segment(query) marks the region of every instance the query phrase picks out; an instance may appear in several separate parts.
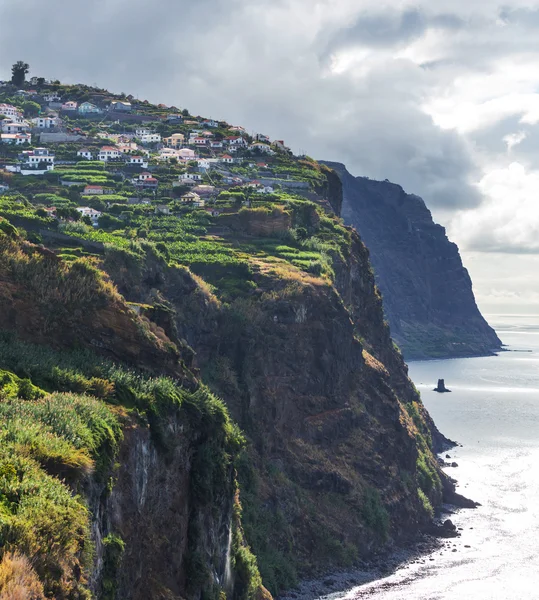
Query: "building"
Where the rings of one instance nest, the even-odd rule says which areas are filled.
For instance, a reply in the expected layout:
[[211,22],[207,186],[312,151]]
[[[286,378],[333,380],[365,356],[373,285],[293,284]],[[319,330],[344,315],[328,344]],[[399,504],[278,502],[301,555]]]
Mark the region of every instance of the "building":
[[91,185],[86,185],[83,192],[84,195],[102,195],[104,192],[102,187],[101,186]]
[[182,179],[176,182],[173,182],[173,187],[185,186],[188,187],[193,187],[198,185],[198,182],[193,179],[189,178],[185,179]]
[[111,101],[110,109],[115,112],[131,112],[132,110],[132,106],[130,102],[124,101],[113,101],[112,103]]
[[0,182],[0,193],[3,193],[9,190],[9,186],[5,184],[1,184]]
[[154,177],[148,172],[143,172],[137,177],[133,181],[133,185],[139,188],[147,189],[152,190],[156,190],[158,186],[158,180]]
[[220,158],[221,162],[229,164],[233,164],[235,159],[230,155],[226,154]]
[[15,121],[22,119],[23,115],[22,111],[18,108],[14,106],[4,103],[0,103],[0,114],[11,119]]
[[157,205],[155,209],[155,214],[171,215],[170,207],[166,205]]
[[77,151],[77,156],[88,160],[93,160],[93,154],[90,149],[84,148],[82,148]]
[[95,105],[89,102],[82,102],[78,107],[78,113],[83,115],[94,114],[98,114],[102,113],[102,110]]
[[49,94],[45,94],[43,97],[44,101],[48,103],[54,102],[53,103],[59,102],[62,100],[61,99],[57,94],[51,93]]
[[112,160],[117,160],[120,156],[120,152],[117,148],[110,146],[103,146],[100,150],[98,156],[98,160],[105,162]]
[[35,148],[33,151],[23,152],[23,157],[25,158],[25,162],[21,166],[22,169],[35,169],[48,171],[53,170],[55,157],[45,148]]
[[184,135],[180,133],[176,133],[168,137],[163,139],[163,143],[168,147],[177,149],[182,147],[184,143],[185,139]]
[[215,128],[219,127],[219,123],[216,121],[212,119],[208,120],[202,121],[202,126],[211,128]]
[[142,144],[146,144],[159,143],[161,142],[161,135],[158,133],[153,132],[149,132],[139,136],[139,138]]
[[22,133],[18,134],[0,134],[1,142],[3,143],[16,145],[31,144],[32,137],[30,133]]
[[194,150],[186,148],[183,148],[178,151],[178,156],[184,160],[189,161],[189,160],[193,160],[196,158],[196,154]]
[[229,146],[234,147],[245,147],[248,145],[246,141],[243,137],[237,136],[230,136],[224,139]]
[[69,101],[62,104],[61,110],[68,112],[72,112],[77,111],[78,106],[77,102],[71,101]]
[[178,176],[179,181],[187,180],[190,179],[194,181],[202,181],[202,175],[201,175],[197,173],[184,173]]
[[141,156],[128,156],[127,160],[127,164],[131,166],[137,166],[143,168],[148,168],[148,161],[144,158]]
[[270,154],[274,154],[274,152],[268,144],[262,143],[260,142],[256,142],[251,145],[249,149],[260,153]]
[[30,126],[25,122],[15,122],[11,120],[4,120],[1,125],[1,129],[2,133],[13,134],[23,133],[28,131]]
[[57,126],[57,119],[53,117],[43,116],[45,117],[38,117],[31,120],[34,126],[40,129],[49,129],[53,128]]
[[198,205],[201,201],[203,206],[203,202],[200,196],[196,193],[192,191],[191,191],[182,195],[180,199],[183,203],[194,203]]
[[224,146],[222,142],[222,141],[221,141],[214,140],[210,141],[210,148],[215,149],[222,149]]
[[82,217],[88,217],[91,219],[93,226],[97,225],[98,220],[102,213],[95,209],[88,207],[77,207],[76,210],[80,213]]
[[215,194],[216,189],[214,186],[210,185],[198,185],[192,189],[192,193],[198,194],[201,197],[207,198]]

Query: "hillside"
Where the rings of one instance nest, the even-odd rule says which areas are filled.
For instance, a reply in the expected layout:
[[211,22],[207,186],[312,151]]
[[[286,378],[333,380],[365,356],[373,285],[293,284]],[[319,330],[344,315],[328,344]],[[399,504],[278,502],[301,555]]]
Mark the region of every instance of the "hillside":
[[344,195],[342,213],[345,223],[356,228],[370,251],[370,259],[376,274],[376,280],[384,299],[384,309],[390,324],[392,336],[408,359],[487,355],[501,348],[501,341],[482,316],[476,304],[469,275],[462,263],[457,246],[448,240],[444,228],[433,222],[430,212],[421,198],[404,192],[401,187],[388,181],[380,182],[361,177],[353,177],[342,164],[327,162],[342,178]]
[[[282,142],[256,141],[241,129],[88,87],[44,83],[22,100],[9,87],[0,98],[12,115],[6,125],[28,121],[17,107],[53,117],[62,137],[51,138],[31,126],[31,136],[41,135],[38,147],[2,144],[0,160],[0,303],[0,390],[5,439],[0,456],[0,594],[20,580],[38,598],[135,598],[261,600],[293,585],[299,578],[351,564],[393,541],[409,537],[428,525],[443,499],[454,499],[452,482],[442,473],[434,453],[446,442],[432,423],[390,337],[366,248],[358,235],[336,216],[342,202],[342,187],[335,171],[308,158],[294,157]],[[98,111],[78,113],[72,104],[90,104]],[[131,106],[119,120],[117,101]],[[145,123],[144,133],[130,119]]]

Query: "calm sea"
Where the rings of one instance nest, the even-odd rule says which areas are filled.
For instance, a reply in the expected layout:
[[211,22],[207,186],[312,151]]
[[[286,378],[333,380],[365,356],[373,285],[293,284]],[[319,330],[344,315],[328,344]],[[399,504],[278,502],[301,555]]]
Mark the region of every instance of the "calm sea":
[[[425,562],[404,567],[391,576],[344,593],[338,597],[348,600],[367,597],[379,600],[539,600],[539,316],[493,315],[489,319],[510,351],[495,357],[416,362],[410,364],[410,376],[420,391],[425,404],[442,433],[463,445],[448,452],[459,467],[446,470],[459,481],[458,491],[482,504],[477,510],[462,510],[451,517],[454,523],[463,529],[461,538],[451,541],[451,548],[428,555]],[[444,379],[452,394],[437,394],[431,391],[439,377]],[[452,553],[453,543],[458,551]]]

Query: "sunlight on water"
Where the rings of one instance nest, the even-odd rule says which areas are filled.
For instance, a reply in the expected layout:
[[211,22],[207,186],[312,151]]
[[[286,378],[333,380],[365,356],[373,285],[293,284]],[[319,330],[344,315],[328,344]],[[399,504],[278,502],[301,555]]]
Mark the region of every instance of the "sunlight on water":
[[[493,321],[502,339],[513,352],[505,352],[496,357],[418,362],[410,364],[410,376],[420,390],[425,404],[442,432],[463,445],[450,451],[451,459],[458,463],[458,468],[448,469],[448,473],[459,480],[458,491],[480,502],[482,506],[475,510],[462,511],[451,517],[455,524],[463,529],[461,538],[451,541],[450,547],[426,557],[425,562],[404,567],[391,576],[334,596],[335,600],[370,598],[385,600],[502,600],[539,599],[539,364],[539,318],[526,320],[520,316],[498,315]],[[452,394],[439,395],[431,391],[438,379],[443,377]]]

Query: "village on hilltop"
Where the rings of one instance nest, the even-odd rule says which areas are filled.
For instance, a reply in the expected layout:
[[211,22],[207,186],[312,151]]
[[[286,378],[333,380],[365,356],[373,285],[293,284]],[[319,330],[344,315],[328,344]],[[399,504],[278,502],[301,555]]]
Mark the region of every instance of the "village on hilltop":
[[[258,194],[273,194],[279,190],[308,191],[310,183],[292,175],[287,164],[292,153],[282,140],[273,140],[261,133],[249,135],[243,127],[191,115],[188,110],[162,104],[157,105],[82,85],[64,85],[33,76],[19,88],[11,82],[0,82],[0,193],[5,193],[19,177],[39,177],[41,181],[34,183],[35,191],[49,192],[51,187],[63,187],[78,191],[82,198],[115,196],[109,201],[152,205],[163,198],[156,210],[168,212],[163,205],[175,201],[196,208],[205,208],[223,192],[232,189],[248,189]],[[79,211],[97,226],[101,211],[90,206],[81,206]],[[44,206],[50,216],[55,216],[54,206]]]

